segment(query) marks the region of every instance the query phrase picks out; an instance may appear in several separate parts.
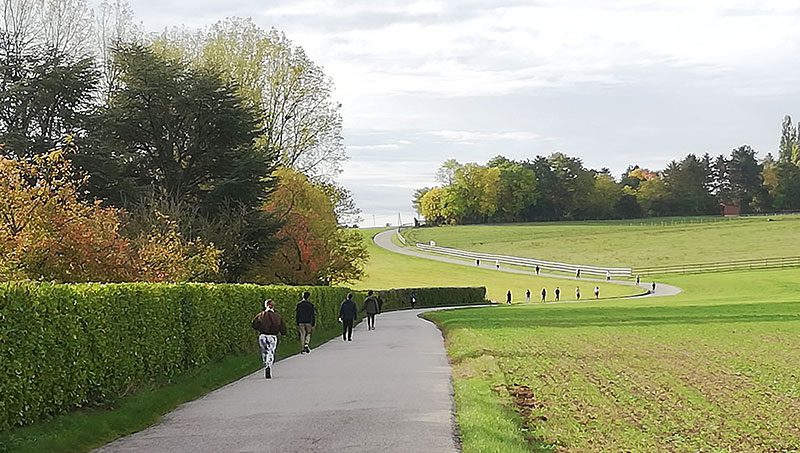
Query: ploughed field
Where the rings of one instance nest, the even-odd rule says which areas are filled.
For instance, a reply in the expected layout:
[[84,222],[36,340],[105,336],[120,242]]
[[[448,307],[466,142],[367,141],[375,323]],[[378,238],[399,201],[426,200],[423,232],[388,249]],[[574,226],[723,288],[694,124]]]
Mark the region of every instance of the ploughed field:
[[436,241],[437,245],[481,252],[534,258],[573,264],[636,267],[713,262],[769,257],[800,256],[800,215],[782,215],[770,217],[749,217],[728,219],[716,217],[697,217],[635,220],[631,221],[561,222],[522,224],[454,226],[410,229],[403,233],[410,242]]
[[686,290],[680,296],[608,301],[601,303],[495,307],[436,312],[426,315],[443,328],[454,375],[458,421],[466,451],[797,451],[800,446],[800,280],[797,269],[673,277],[668,281]]

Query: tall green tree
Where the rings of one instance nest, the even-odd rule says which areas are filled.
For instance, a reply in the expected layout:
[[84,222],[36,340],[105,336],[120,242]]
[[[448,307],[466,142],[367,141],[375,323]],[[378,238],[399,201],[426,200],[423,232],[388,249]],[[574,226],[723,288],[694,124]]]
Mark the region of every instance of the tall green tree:
[[497,203],[497,209],[492,221],[509,222],[525,220],[525,214],[534,207],[538,195],[536,175],[534,171],[520,163],[509,160],[501,156],[497,156],[488,162],[487,167],[500,170]]
[[762,168],[756,159],[755,152],[749,145],[743,145],[733,150],[730,159],[727,163],[729,184],[732,201],[741,208],[743,212],[750,212],[753,208],[752,203],[762,189],[763,182],[763,178],[761,174]]
[[240,280],[250,264],[261,260],[272,251],[275,245],[273,238],[278,226],[271,216],[259,209],[275,184],[270,176],[275,168],[275,157],[256,150],[254,143],[257,135],[258,115],[244,104],[236,93],[236,87],[223,81],[220,75],[206,68],[192,66],[180,59],[161,55],[148,47],[133,44],[115,51],[115,63],[120,69],[120,88],[111,93],[109,106],[101,111],[94,120],[90,145],[83,148],[75,161],[91,174],[93,194],[129,208],[150,199],[165,199],[197,208],[200,215],[210,227],[201,236],[217,244],[225,244],[223,270],[229,280]]
[[708,155],[698,159],[694,154],[689,154],[680,162],[671,162],[663,172],[663,177],[668,193],[671,215],[698,215],[711,214],[718,211],[718,205],[711,193],[713,178],[710,159]]
[[44,48],[31,48],[21,53],[16,51],[13,37],[0,33],[0,121],[0,143],[4,143],[6,156],[28,158],[39,152],[52,148],[67,134],[74,134],[82,130],[85,120],[94,107],[92,102],[99,75],[91,58],[55,53]]
[[781,134],[779,148],[779,162],[790,162],[796,164],[800,163],[800,123],[797,128],[793,127],[791,116],[786,115],[782,124]]
[[341,104],[333,99],[333,81],[306,54],[302,48],[293,44],[283,33],[275,29],[266,31],[258,27],[250,19],[230,18],[214,24],[203,39],[198,59],[202,65],[222,72],[225,77],[235,82],[240,93],[262,112],[258,145],[268,152],[276,154],[281,165],[295,169],[312,177],[329,178],[341,172],[341,163],[347,158],[342,133]]
[[782,161],[777,164],[777,186],[775,189],[775,207],[779,210],[800,210],[800,167],[789,162]]

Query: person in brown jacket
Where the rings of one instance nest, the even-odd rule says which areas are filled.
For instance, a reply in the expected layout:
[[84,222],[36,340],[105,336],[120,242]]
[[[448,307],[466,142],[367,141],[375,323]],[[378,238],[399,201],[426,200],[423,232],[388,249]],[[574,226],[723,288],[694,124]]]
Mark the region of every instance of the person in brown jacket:
[[274,356],[278,341],[278,334],[287,335],[287,329],[282,317],[274,311],[274,303],[272,299],[267,299],[264,304],[264,310],[257,315],[252,322],[252,328],[259,332],[258,342],[262,357],[265,369],[265,379],[271,379],[271,370],[274,360]]

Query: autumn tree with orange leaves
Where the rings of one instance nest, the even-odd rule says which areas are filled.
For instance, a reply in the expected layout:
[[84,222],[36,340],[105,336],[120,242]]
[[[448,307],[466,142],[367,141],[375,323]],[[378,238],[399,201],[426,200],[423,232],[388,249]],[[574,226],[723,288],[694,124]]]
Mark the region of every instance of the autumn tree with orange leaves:
[[272,257],[253,270],[250,280],[261,283],[308,284],[334,284],[355,280],[362,276],[368,255],[360,236],[356,231],[343,228],[338,225],[333,202],[324,187],[315,184],[303,174],[288,168],[281,168],[274,173],[280,182],[264,209],[280,219],[283,224],[277,235],[280,245]]

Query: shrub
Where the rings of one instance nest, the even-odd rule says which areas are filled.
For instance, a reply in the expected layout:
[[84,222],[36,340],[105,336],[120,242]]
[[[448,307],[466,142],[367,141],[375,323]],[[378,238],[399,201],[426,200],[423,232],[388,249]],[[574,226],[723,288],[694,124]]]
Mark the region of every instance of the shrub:
[[[42,284],[27,283],[0,283],[0,430],[31,423],[77,407],[102,404],[118,396],[127,394],[148,383],[166,381],[187,369],[237,353],[255,352],[256,344],[250,322],[267,297],[276,301],[276,310],[286,318],[290,341],[298,341],[293,308],[305,290],[309,291],[318,311],[318,325],[325,329],[337,324],[339,304],[351,290],[339,287],[301,287],[186,283],[182,284],[144,283],[118,284]],[[384,310],[398,309],[409,302],[411,292],[415,292],[421,305],[448,305],[483,302],[486,288],[420,288],[378,291],[384,302]],[[355,293],[362,299],[365,293]]]

